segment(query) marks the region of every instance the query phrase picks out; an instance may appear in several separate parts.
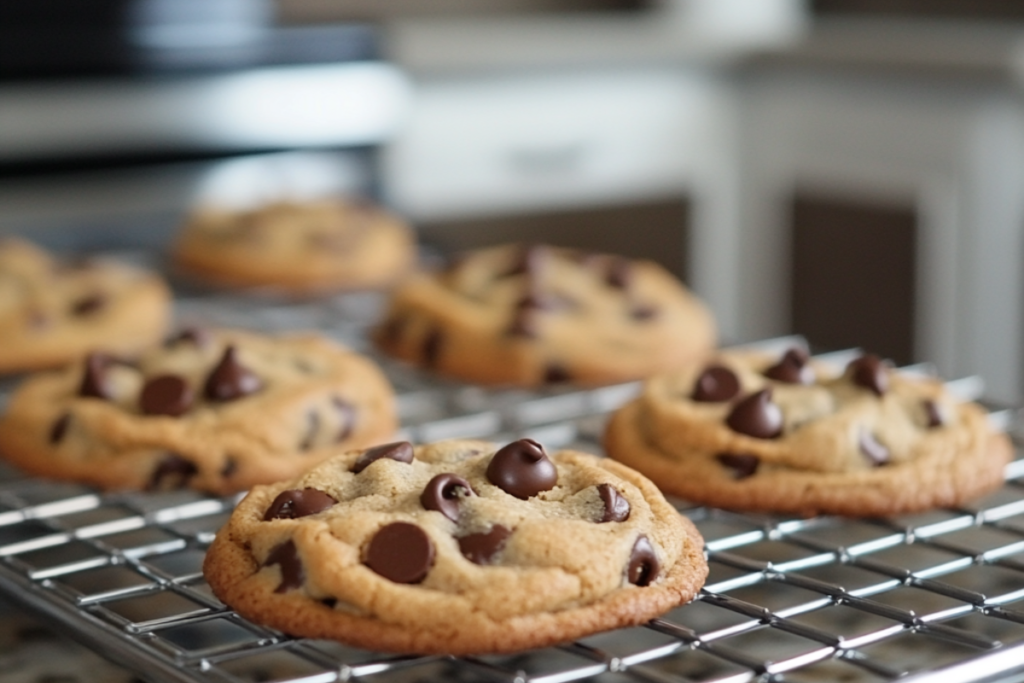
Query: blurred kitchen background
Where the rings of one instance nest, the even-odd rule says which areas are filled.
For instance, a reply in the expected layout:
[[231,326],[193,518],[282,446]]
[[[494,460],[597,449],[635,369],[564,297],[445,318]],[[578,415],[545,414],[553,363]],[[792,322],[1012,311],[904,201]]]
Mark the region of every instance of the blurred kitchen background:
[[932,360],[946,376],[983,375],[991,398],[1018,404],[1024,393],[1024,65],[1024,0],[393,0],[4,0],[0,5],[0,232],[22,233],[58,248],[161,248],[194,201],[236,193],[240,184],[265,195],[278,187],[350,190],[372,194],[414,221],[424,242],[441,251],[512,239],[550,241],[655,258],[668,266],[713,306],[726,342],[795,332],[806,335],[817,350],[862,345],[902,363]]

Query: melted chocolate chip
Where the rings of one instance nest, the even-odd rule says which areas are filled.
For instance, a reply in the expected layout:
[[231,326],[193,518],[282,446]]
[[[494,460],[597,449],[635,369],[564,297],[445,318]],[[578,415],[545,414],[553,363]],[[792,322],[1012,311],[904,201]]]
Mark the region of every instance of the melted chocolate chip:
[[806,351],[801,348],[788,349],[779,362],[767,369],[764,373],[766,377],[785,383],[806,385],[813,384],[815,379],[814,371],[808,363],[809,357]]
[[330,508],[336,504],[337,500],[328,494],[313,488],[307,488],[301,489],[292,489],[281,492],[272,502],[266,511],[263,520],[267,521],[277,519],[294,519],[316,514]]
[[94,294],[82,298],[74,302],[71,307],[71,314],[78,316],[85,316],[94,314],[104,307],[107,303],[107,297],[102,294]]
[[191,478],[198,474],[198,469],[195,464],[179,455],[174,453],[167,453],[154,470],[148,486],[148,490],[167,490],[183,488]]
[[639,322],[646,322],[652,320],[657,317],[660,311],[655,305],[639,303],[633,305],[629,311],[629,315],[632,320]]
[[113,360],[108,356],[95,352],[87,355],[84,362],[84,372],[82,382],[80,386],[79,395],[85,397],[91,397],[109,400],[114,398],[107,371]]
[[299,450],[308,451],[313,447],[320,429],[320,418],[318,413],[314,410],[310,410],[307,414],[307,422],[306,433],[299,446]]
[[283,593],[288,590],[301,587],[304,581],[304,570],[294,541],[290,540],[277,546],[271,551],[263,565],[265,567],[276,564],[280,566],[281,582],[275,590],[274,593]]
[[200,348],[206,348],[212,341],[212,335],[207,329],[199,327],[188,327],[183,329],[177,334],[169,338],[165,343],[165,347],[172,347],[181,344],[190,344]]
[[434,562],[435,550],[432,542],[425,532],[418,526],[405,522],[396,522],[382,527],[373,537],[367,547],[364,562],[370,569],[385,578],[396,583],[411,584],[419,583],[425,579]]
[[470,561],[479,565],[491,564],[493,557],[503,549],[512,533],[512,530],[504,526],[495,524],[489,532],[466,535],[457,539],[461,553]]
[[421,495],[420,500],[423,507],[428,510],[438,511],[451,521],[457,522],[459,515],[459,505],[462,495],[476,495],[469,483],[463,478],[451,473],[443,473],[435,476],[428,482]]
[[338,413],[340,425],[336,438],[336,442],[341,442],[350,437],[355,428],[356,422],[356,407],[342,398],[335,395],[332,399],[332,404]]
[[613,257],[608,261],[604,279],[607,284],[614,288],[624,290],[628,289],[632,282],[633,278],[633,270],[631,264],[627,259],[619,257]]
[[225,459],[225,461],[219,473],[221,477],[226,479],[229,478],[235,474],[238,468],[238,464],[236,459],[230,456]]
[[263,381],[255,374],[239,362],[235,345],[228,345],[221,359],[208,376],[204,389],[204,394],[208,399],[216,401],[232,401],[257,392],[263,388]]
[[733,431],[753,437],[764,439],[774,439],[781,435],[783,427],[783,417],[781,409],[771,401],[772,391],[768,388],[750,395],[736,404],[726,419],[726,423]]
[[867,354],[849,363],[848,369],[852,374],[852,380],[854,384],[869,389],[879,397],[885,394],[888,389],[889,378],[885,364],[877,355]]
[[411,463],[414,456],[414,450],[411,442],[394,442],[367,449],[361,454],[352,467],[350,471],[358,474],[375,461],[382,459],[389,459],[404,463]]
[[573,379],[568,369],[561,365],[556,363],[551,363],[545,368],[544,379],[544,383],[552,384],[568,382]]
[[557,484],[557,470],[546,454],[542,446],[532,439],[521,439],[505,446],[497,451],[492,458],[486,470],[487,479],[507,493],[521,499],[525,499],[552,488]]
[[174,375],[162,375],[147,380],[142,389],[139,400],[140,410],[147,415],[165,415],[177,417],[187,412],[194,402],[194,393],[184,378]]
[[859,435],[858,442],[858,446],[861,453],[876,467],[882,466],[888,464],[890,460],[890,451],[885,445],[878,441],[874,434],[866,430],[862,430]]
[[650,584],[658,577],[660,565],[653,547],[646,536],[642,535],[637,538],[633,547],[626,572],[626,577],[629,583],[642,587]]
[[49,435],[49,443],[56,444],[63,440],[70,424],[71,417],[70,413],[64,413],[55,421],[50,430]]
[[604,506],[601,518],[597,521],[600,523],[611,522],[621,522],[628,519],[631,511],[631,507],[628,501],[610,484],[605,483],[598,485],[597,489]]
[[926,422],[926,426],[931,429],[946,425],[946,418],[943,412],[937,403],[929,399],[923,400],[923,407],[925,412]]
[[717,461],[724,467],[732,470],[733,478],[737,480],[745,479],[755,474],[759,466],[759,460],[757,456],[746,454],[722,453],[715,456]]
[[692,400],[699,402],[722,402],[730,400],[738,394],[740,390],[739,379],[733,371],[723,366],[715,366],[707,367],[697,379],[691,396]]
[[431,368],[435,367],[439,358],[443,337],[440,331],[435,329],[430,332],[423,340],[422,355],[423,362],[426,367]]

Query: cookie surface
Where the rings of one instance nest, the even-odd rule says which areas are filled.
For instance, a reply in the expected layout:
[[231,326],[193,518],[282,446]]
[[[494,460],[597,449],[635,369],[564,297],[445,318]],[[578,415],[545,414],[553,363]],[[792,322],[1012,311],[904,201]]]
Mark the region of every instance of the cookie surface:
[[300,202],[281,202],[250,210],[232,210],[207,207],[198,210],[188,219],[174,247],[173,257],[177,265],[209,282],[230,287],[269,287],[292,293],[313,293],[318,291],[374,288],[387,285],[409,272],[415,259],[415,245],[411,229],[399,218],[372,204],[350,200],[323,199]]
[[296,635],[335,639],[370,650],[454,654],[514,651],[561,642],[601,630],[641,623],[693,598],[707,574],[702,540],[692,524],[676,512],[648,480],[616,462],[568,450],[548,456],[537,442],[522,440],[503,446],[475,441],[449,441],[415,448],[402,442],[338,455],[293,481],[255,488],[239,505],[207,553],[203,571],[215,594],[243,616]]
[[394,294],[385,320],[375,332],[375,342],[387,353],[445,375],[479,383],[530,386],[565,381],[583,385],[600,385],[637,379],[674,368],[711,350],[716,340],[715,324],[709,311],[670,274],[652,262],[544,246],[504,245],[467,254],[442,272],[421,274],[409,279]]
[[188,486],[222,495],[295,475],[333,453],[338,444],[356,447],[387,439],[397,429],[393,395],[387,380],[372,362],[319,336],[270,337],[253,333],[192,329],[129,363],[99,353],[63,370],[30,376],[17,388],[0,423],[0,454],[25,470],[48,477],[77,480],[112,489],[164,489]]
[[957,401],[938,380],[902,374],[872,355],[862,356],[841,370],[815,363],[801,349],[792,349],[781,356],[755,352],[724,352],[703,364],[647,381],[642,395],[612,415],[604,438],[608,455],[645,473],[663,490],[696,502],[725,508],[805,514],[826,513],[854,516],[880,516],[960,504],[1000,485],[1013,449],[1007,436],[992,430],[981,407]]
[[170,291],[159,277],[126,265],[109,261],[91,260],[76,262],[62,261],[27,242],[15,239],[0,240],[0,373],[24,371],[58,366],[76,359],[91,349],[104,348],[113,353],[131,354],[159,341],[165,333],[170,319]]

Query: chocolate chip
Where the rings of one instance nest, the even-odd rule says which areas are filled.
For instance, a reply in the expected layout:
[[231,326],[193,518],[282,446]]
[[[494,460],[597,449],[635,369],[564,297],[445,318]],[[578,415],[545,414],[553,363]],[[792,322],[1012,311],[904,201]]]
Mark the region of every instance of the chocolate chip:
[[858,446],[861,453],[868,458],[875,467],[882,466],[888,464],[890,460],[890,451],[885,445],[878,441],[874,434],[866,430],[860,430],[858,441]]
[[401,341],[408,322],[407,318],[399,316],[395,316],[385,321],[379,329],[379,338],[382,343],[386,345],[394,345]]
[[726,423],[733,431],[753,437],[764,439],[774,439],[781,435],[783,427],[783,417],[781,409],[771,401],[772,391],[768,388],[750,395],[736,404],[726,419]]
[[411,442],[394,442],[367,449],[361,454],[352,467],[350,471],[358,474],[375,461],[382,459],[389,459],[404,463],[411,463],[414,456],[414,450]]
[[350,437],[355,428],[356,422],[356,407],[342,398],[335,395],[332,399],[332,404],[337,412],[339,417],[340,425],[336,438],[336,442],[341,442]]
[[886,365],[877,355],[867,354],[851,362],[848,367],[848,371],[852,373],[853,384],[869,389],[879,397],[885,394],[888,389],[888,375]]
[[413,524],[405,522],[395,522],[380,529],[371,540],[366,550],[364,562],[370,569],[383,577],[396,583],[411,584],[419,583],[425,579],[434,562],[435,550],[432,541],[421,528]]
[[167,453],[158,464],[152,475],[148,486],[148,490],[165,490],[176,489],[184,487],[192,477],[199,473],[195,464],[179,455],[174,453]]
[[507,493],[521,499],[526,499],[540,492],[553,488],[557,482],[557,470],[546,454],[542,446],[532,439],[521,439],[505,446],[497,451],[492,458],[486,470],[487,479]]
[[74,302],[71,307],[71,314],[78,316],[85,316],[93,314],[103,308],[107,303],[107,298],[105,295],[96,293],[82,298]]
[[604,506],[601,518],[597,521],[600,523],[611,522],[621,522],[628,519],[631,511],[631,507],[628,501],[610,484],[605,483],[598,485],[597,489]]
[[238,468],[238,464],[236,459],[232,457],[227,457],[219,473],[221,477],[226,479],[229,478],[235,474]]
[[188,327],[183,329],[177,334],[167,339],[165,343],[165,347],[171,347],[185,343],[193,345],[199,348],[206,348],[213,340],[212,334],[207,329],[199,327]]
[[640,304],[635,304],[630,308],[629,315],[632,320],[639,322],[646,322],[652,320],[658,316],[659,310],[655,305],[639,303]]
[[534,276],[543,268],[542,264],[546,257],[546,248],[540,245],[529,245],[522,248],[516,258],[509,270],[499,274],[498,277],[501,278],[525,274]]
[[307,451],[312,448],[319,431],[320,421],[319,413],[311,409],[307,414],[307,422],[306,433],[299,446],[299,450]]
[[263,520],[267,521],[277,519],[294,519],[316,514],[330,508],[336,504],[337,500],[328,494],[314,488],[286,490],[277,495],[266,511]]
[[147,415],[165,415],[177,417],[188,411],[194,400],[194,393],[184,378],[168,374],[149,379],[144,385],[140,394],[139,403],[141,411]]
[[257,392],[263,388],[263,381],[255,374],[239,362],[235,345],[228,345],[221,359],[211,372],[206,381],[204,389],[204,394],[208,399],[216,401],[232,401]]
[[567,368],[557,363],[551,363],[545,368],[544,379],[544,383],[552,384],[568,382],[573,379]]
[[300,588],[304,582],[304,571],[302,563],[298,555],[297,548],[293,540],[289,540],[273,548],[262,566],[266,567],[276,564],[280,566],[281,580],[274,593],[283,593],[290,589]]
[[697,379],[691,396],[692,400],[699,402],[722,402],[730,400],[738,394],[740,390],[739,379],[733,371],[723,366],[718,365],[707,367]]
[[474,563],[480,565],[490,564],[495,555],[503,549],[512,533],[512,530],[504,526],[496,524],[486,533],[471,534],[457,538],[461,553],[469,560]]
[[650,584],[658,577],[660,565],[653,547],[646,536],[642,535],[637,538],[633,547],[626,572],[626,577],[629,583],[642,587]]
[[513,314],[512,319],[505,332],[507,336],[516,337],[521,337],[530,339],[539,337],[539,331],[537,323],[537,318],[534,310],[529,308],[517,308]]
[[734,480],[742,480],[754,475],[759,467],[759,457],[748,454],[720,453],[715,456],[717,460],[722,466],[732,470]]
[[927,399],[922,402],[926,418],[926,424],[929,429],[940,427],[946,425],[946,418],[943,412],[937,403],[931,399]]
[[93,397],[108,400],[113,399],[113,391],[109,381],[108,368],[112,362],[111,358],[103,354],[94,352],[87,355],[84,362],[84,372],[82,381],[80,386],[79,395],[85,397]]
[[56,444],[63,440],[70,424],[71,417],[70,413],[64,413],[55,421],[50,430],[49,435],[49,443]]
[[612,257],[608,262],[604,277],[606,284],[614,288],[624,290],[628,289],[632,282],[633,278],[633,270],[631,264],[627,259],[619,257]]
[[428,482],[420,497],[421,504],[425,509],[438,511],[451,521],[457,522],[459,515],[459,504],[462,497],[466,495],[476,496],[468,481],[457,475],[450,473],[443,473],[435,476]]
[[801,348],[792,348],[787,350],[779,362],[767,369],[763,374],[767,377],[784,383],[806,385],[813,384],[815,380],[814,372],[808,363],[809,357],[806,351]]
[[435,367],[439,358],[443,338],[441,332],[435,329],[431,331],[423,340],[422,359],[425,366],[429,368]]

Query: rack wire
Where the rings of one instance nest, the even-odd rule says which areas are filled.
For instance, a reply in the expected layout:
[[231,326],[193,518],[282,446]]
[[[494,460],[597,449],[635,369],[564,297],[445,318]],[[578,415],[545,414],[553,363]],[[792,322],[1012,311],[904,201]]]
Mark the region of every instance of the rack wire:
[[[1024,459],[1009,464],[1003,488],[965,507],[883,519],[850,520],[824,516],[805,519],[736,513],[672,501],[703,533],[710,566],[708,584],[694,601],[642,626],[608,632],[556,647],[504,656],[452,657],[395,655],[363,651],[332,642],[296,638],[247,622],[214,598],[200,573],[204,551],[238,499],[209,497],[189,490],[164,493],[103,493],[81,485],[40,480],[0,466],[0,592],[105,656],[155,683],[329,683],[352,680],[397,683],[437,680],[542,683],[594,680],[610,683],[799,682],[837,680],[853,683],[901,680],[921,683],[1011,680],[1024,669]],[[396,387],[405,438],[423,442],[459,436],[504,441],[529,435],[551,448],[571,447],[596,453],[606,415],[638,392],[637,383],[591,390],[495,391],[437,380],[383,358],[377,358]],[[185,295],[177,304],[182,323],[234,325],[271,331],[314,328],[368,353],[365,332],[382,303],[373,295],[351,295],[302,304],[265,298]],[[981,384],[971,378],[950,384],[966,398],[976,398]],[[13,385],[0,383],[0,405]],[[1009,428],[1009,412],[992,413]],[[767,342],[782,348],[793,340]]]

